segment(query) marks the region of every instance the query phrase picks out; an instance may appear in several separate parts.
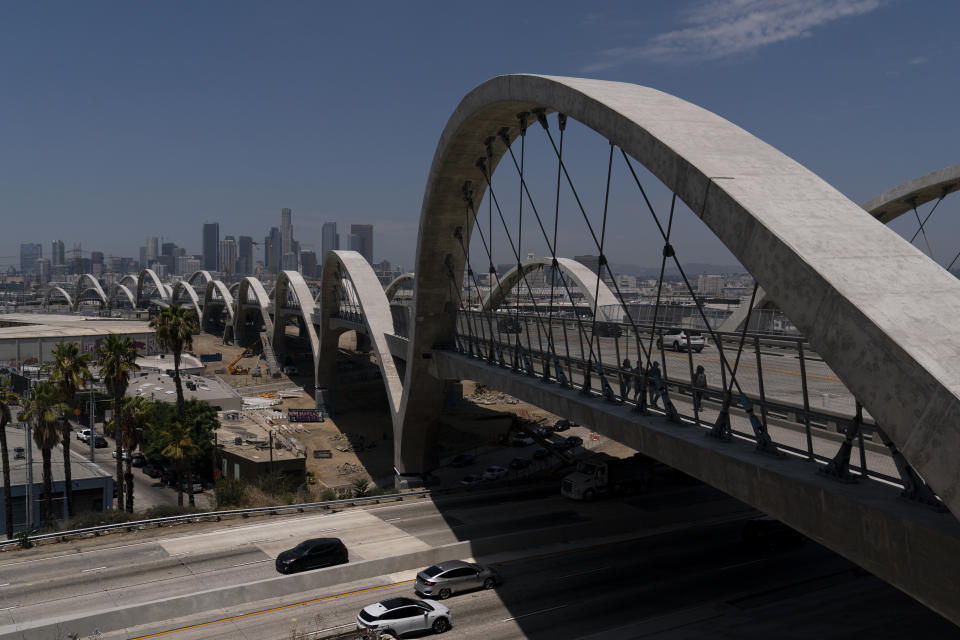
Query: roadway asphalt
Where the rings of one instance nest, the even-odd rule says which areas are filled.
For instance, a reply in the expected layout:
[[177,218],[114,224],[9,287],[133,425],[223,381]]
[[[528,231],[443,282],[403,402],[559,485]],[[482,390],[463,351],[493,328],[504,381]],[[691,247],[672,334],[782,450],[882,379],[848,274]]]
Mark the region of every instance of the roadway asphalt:
[[[597,521],[597,539],[480,557],[498,565],[506,581],[499,589],[455,596],[446,603],[452,610],[454,628],[447,637],[475,639],[522,638],[842,638],[866,635],[873,638],[959,638],[958,629],[902,594],[812,542],[774,550],[748,548],[741,540],[742,525],[753,510],[702,484],[675,483],[631,498],[587,504],[562,500],[551,486],[516,487],[509,490],[387,504],[330,514],[286,517],[264,522],[196,525],[199,529],[154,530],[41,548],[0,558],[0,573],[7,584],[0,588],[0,638],[12,619],[35,620],[70,611],[160,600],[169,596],[275,576],[271,561],[277,552],[315,534],[343,537],[354,560],[381,557],[453,541],[576,521]],[[411,593],[412,570],[185,617],[170,610],[168,620],[123,630],[103,629],[103,639],[166,638],[181,640],[288,639],[296,629],[313,639],[352,629],[358,610],[371,602]],[[603,539],[602,523],[612,518],[634,518],[635,532]],[[63,629],[86,635],[94,629]]]

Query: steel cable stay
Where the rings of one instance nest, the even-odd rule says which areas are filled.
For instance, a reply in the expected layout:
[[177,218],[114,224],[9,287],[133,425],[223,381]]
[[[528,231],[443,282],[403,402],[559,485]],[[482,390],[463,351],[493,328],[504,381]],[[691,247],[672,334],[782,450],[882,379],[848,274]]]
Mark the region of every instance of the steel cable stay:
[[[560,188],[561,178],[560,164],[558,163],[555,199],[555,210],[552,245],[548,243],[551,248],[551,254],[552,262],[550,278],[550,302],[548,310],[550,332],[549,337],[553,340],[553,322],[555,287],[555,280],[558,269],[558,263],[556,257],[556,253],[559,217]],[[558,127],[560,131],[560,137],[559,154],[562,162],[563,145],[567,119],[565,114],[558,113]],[[570,369],[569,345],[566,332],[565,320],[562,324],[563,330],[567,368]],[[548,124],[544,111],[540,110],[537,117],[540,124],[546,128]],[[567,386],[562,378],[562,371],[557,369],[559,378],[562,385]],[[555,363],[555,368],[559,363]]]
[[[764,452],[782,456],[770,438],[765,424],[761,423],[753,412],[752,404],[747,397],[736,378],[733,370],[723,351],[721,342],[708,320],[700,300],[693,294],[693,290],[688,278],[675,252],[671,249],[670,253],[685,285],[693,300],[705,327],[717,347],[722,370],[727,369],[731,374],[729,384],[724,385],[727,390],[732,386],[736,386],[744,411],[748,414],[752,427],[757,438],[757,449]],[[627,154],[621,149],[625,161],[652,215],[656,221],[659,230],[668,244],[668,238],[663,229]],[[748,316],[741,338],[740,350],[742,350],[753,304],[749,305]],[[710,187],[718,177],[711,177],[705,189],[703,201],[705,208]],[[754,297],[758,285],[755,280]],[[673,192],[674,202],[677,194]]]
[[[922,232],[925,234],[925,226],[927,222],[936,210],[947,194],[947,189],[944,188],[941,195],[934,204],[931,209],[920,224],[919,228],[914,233],[909,242],[912,244],[918,235]],[[912,204],[917,201],[914,197]],[[916,205],[914,204],[914,209],[916,213]]]
[[[924,222],[921,222],[914,198],[913,203],[914,203],[912,209],[915,214],[919,227],[919,232],[923,235],[924,241],[927,247],[928,253],[931,259],[935,260],[935,258],[924,227]],[[915,233],[914,237],[917,235]]]
[[[456,237],[463,253],[467,264],[467,274],[474,286],[477,293],[478,301],[482,299],[478,282],[471,263],[469,248],[465,246],[463,240],[462,227],[458,227],[455,232]],[[495,354],[500,350],[494,339],[494,330],[489,317],[487,315],[490,346],[489,357],[491,361],[495,360]],[[465,224],[470,224],[470,211],[468,207],[465,212],[466,218]],[[468,198],[467,191],[469,189],[468,185],[464,185],[464,200],[466,204]],[[483,355],[478,342],[478,356]],[[470,309],[467,309],[467,315],[472,316]],[[478,336],[482,333],[477,328],[476,332]],[[477,320],[481,328],[482,326],[482,320]]]
[[[496,209],[506,236],[510,247],[518,264],[518,273],[528,291],[532,291],[525,270],[520,267],[521,261],[517,249],[502,212],[499,202],[493,189],[486,163],[484,163],[482,158],[478,161],[477,166],[486,181],[490,199]],[[542,315],[540,312],[535,296],[531,296],[534,313],[537,323],[538,331],[544,331]],[[497,278],[498,286],[502,291],[502,286],[498,275]],[[516,344],[520,346],[519,339]],[[530,361],[530,366],[532,369],[532,361]],[[516,328],[520,328],[518,323]]]
[[591,351],[593,341],[596,340],[597,346],[597,360],[595,364],[601,380],[603,398],[610,400],[614,400],[613,392],[604,374],[601,344],[596,332],[597,314],[599,309],[598,298],[603,266],[606,264],[606,257],[604,253],[606,224],[608,211],[614,144],[609,140],[608,170],[606,181],[601,227],[597,275],[595,286],[592,323],[591,324]]

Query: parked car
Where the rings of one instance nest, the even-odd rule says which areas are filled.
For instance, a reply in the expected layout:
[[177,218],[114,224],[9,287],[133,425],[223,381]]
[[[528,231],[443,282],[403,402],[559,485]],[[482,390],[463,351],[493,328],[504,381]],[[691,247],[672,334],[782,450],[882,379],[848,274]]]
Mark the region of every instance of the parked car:
[[502,583],[502,579],[498,571],[490,567],[485,567],[478,564],[464,562],[459,560],[441,562],[423,570],[417,574],[414,588],[416,593],[423,597],[435,597],[441,599],[445,599],[456,593],[482,588],[492,589]]
[[[122,459],[124,462],[130,459],[130,451],[126,449],[122,449]],[[117,454],[116,450],[112,450],[112,456],[115,460],[117,458]]]
[[622,334],[622,329],[619,323],[602,321],[596,323],[596,335],[602,337],[620,337]]
[[558,419],[553,426],[553,431],[560,432],[568,430],[571,426],[571,422],[567,419]]
[[657,339],[657,347],[662,350],[665,346],[671,348],[675,351],[679,351],[687,348],[689,337],[689,345],[691,349],[698,353],[702,351],[705,346],[705,340],[701,331],[686,329],[671,329]]
[[295,366],[289,365],[283,367],[283,373],[289,376],[295,376],[299,375],[298,369]]
[[520,470],[524,469],[530,466],[531,460],[526,458],[520,457],[515,457],[510,461],[509,465],[509,469]]
[[275,566],[277,571],[284,574],[347,563],[349,559],[348,550],[339,538],[315,538],[303,541],[294,548],[282,552],[276,557]]
[[175,486],[177,479],[177,475],[176,471],[171,468],[167,467],[163,467],[160,472],[160,476],[161,481],[164,485]]
[[76,432],[76,440],[87,443],[89,442],[91,432],[89,428],[85,428],[80,430]]
[[157,478],[161,476],[162,470],[159,466],[152,463],[147,463],[143,468],[143,473],[149,477],[153,478]]
[[525,433],[519,432],[512,435],[510,439],[510,445],[517,447],[521,447],[531,445],[535,443],[534,439]]
[[362,633],[372,629],[396,637],[400,637],[413,633],[431,630],[436,633],[443,633],[451,628],[451,618],[449,608],[433,600],[416,600],[404,597],[397,597],[369,605],[363,608],[357,617],[357,630]]
[[544,425],[537,428],[536,433],[541,436],[545,438],[549,438],[554,432],[554,428],[548,425]]
[[542,460],[546,459],[550,456],[550,452],[544,448],[539,448],[534,451],[533,455],[533,459],[538,460]]
[[[202,493],[204,489],[202,482],[196,479],[193,479],[193,494]],[[189,485],[185,479],[181,481],[182,492],[189,492]]]
[[100,435],[96,435],[94,440],[95,448],[106,448],[109,446],[107,441],[104,436]]
[[470,474],[463,477],[460,482],[462,485],[469,486],[473,486],[481,483],[485,480],[481,475],[477,474]]
[[450,466],[456,468],[462,468],[471,465],[475,460],[475,456],[470,454],[459,454],[450,461]]
[[133,467],[144,467],[146,463],[146,458],[142,452],[134,452],[131,456],[131,463]]
[[504,477],[508,473],[508,469],[501,466],[493,465],[486,468],[483,473],[482,478],[485,481],[493,481]]
[[578,436],[568,436],[564,442],[564,449],[572,449],[583,444],[582,438]]

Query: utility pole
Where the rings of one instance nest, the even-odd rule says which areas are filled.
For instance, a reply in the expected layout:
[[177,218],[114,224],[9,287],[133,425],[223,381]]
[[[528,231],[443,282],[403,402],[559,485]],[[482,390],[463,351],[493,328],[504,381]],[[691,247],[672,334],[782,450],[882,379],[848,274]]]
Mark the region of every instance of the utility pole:
[[[32,436],[30,422],[28,419],[24,425],[24,432],[26,437],[25,448],[26,446],[27,469],[26,500],[25,510],[26,514],[26,529],[28,533],[33,529],[33,466],[32,443]],[[28,401],[32,395],[28,386],[26,397]]]
[[95,398],[93,385],[91,382],[89,408],[89,423],[90,435],[89,439],[90,451],[90,461],[95,463],[95,441],[96,437],[95,430]]

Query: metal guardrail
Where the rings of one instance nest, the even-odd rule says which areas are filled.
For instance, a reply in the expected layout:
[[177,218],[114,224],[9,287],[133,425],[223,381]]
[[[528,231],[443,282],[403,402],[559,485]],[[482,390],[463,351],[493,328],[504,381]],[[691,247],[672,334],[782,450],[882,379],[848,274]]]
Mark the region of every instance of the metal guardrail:
[[[308,509],[316,509],[339,505],[362,503],[429,495],[430,489],[409,492],[357,498],[348,498],[330,501],[229,510],[204,512],[102,525],[87,528],[38,534],[29,536],[31,542],[71,537],[122,530],[127,530],[157,525],[203,520],[220,519],[227,517],[262,514],[275,514],[286,511],[302,512]],[[18,539],[0,541],[0,550],[19,545]]]

